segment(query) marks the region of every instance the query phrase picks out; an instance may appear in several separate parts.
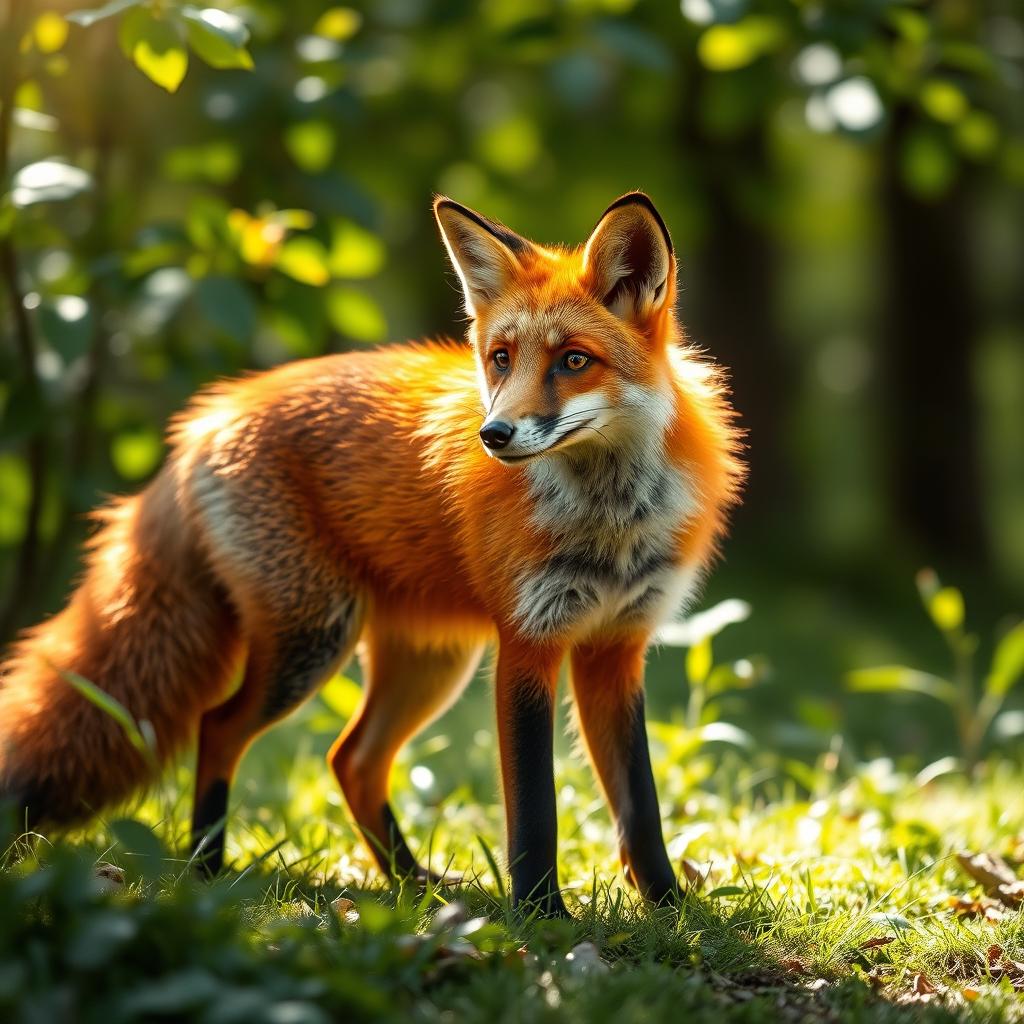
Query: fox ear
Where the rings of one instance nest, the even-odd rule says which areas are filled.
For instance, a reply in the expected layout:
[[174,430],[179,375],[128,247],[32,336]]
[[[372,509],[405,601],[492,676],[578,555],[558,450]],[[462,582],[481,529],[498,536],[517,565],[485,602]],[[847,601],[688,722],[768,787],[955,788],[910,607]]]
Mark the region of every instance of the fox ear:
[[434,203],[434,211],[444,243],[463,287],[467,312],[472,316],[476,315],[479,308],[494,299],[503,289],[519,266],[519,258],[532,248],[532,244],[509,229],[445,197],[437,197]]
[[621,318],[641,326],[649,324],[669,303],[674,295],[675,261],[670,236],[663,220],[648,196],[639,191],[620,196],[603,214],[585,246],[583,261],[584,275],[591,290],[604,305]]

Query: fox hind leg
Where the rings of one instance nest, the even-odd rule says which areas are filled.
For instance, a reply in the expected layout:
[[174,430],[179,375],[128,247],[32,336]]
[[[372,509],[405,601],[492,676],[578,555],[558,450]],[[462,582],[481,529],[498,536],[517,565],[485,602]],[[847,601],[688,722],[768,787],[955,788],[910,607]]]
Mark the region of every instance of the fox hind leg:
[[249,654],[241,686],[227,701],[207,711],[201,718],[192,829],[193,854],[203,873],[216,874],[223,865],[224,829],[230,785],[240,758],[255,737],[303,703],[350,657],[360,632],[362,615],[361,601],[353,595],[336,602],[323,615],[305,618],[300,622],[275,619],[248,624]]
[[418,646],[392,631],[369,624],[363,698],[359,710],[332,747],[328,759],[353,816],[378,864],[386,874],[417,878],[422,881],[456,881],[453,877],[439,876],[417,862],[398,825],[388,800],[389,776],[394,757],[405,742],[443,712],[457,698],[472,677],[482,655],[483,642],[457,640],[437,647]]

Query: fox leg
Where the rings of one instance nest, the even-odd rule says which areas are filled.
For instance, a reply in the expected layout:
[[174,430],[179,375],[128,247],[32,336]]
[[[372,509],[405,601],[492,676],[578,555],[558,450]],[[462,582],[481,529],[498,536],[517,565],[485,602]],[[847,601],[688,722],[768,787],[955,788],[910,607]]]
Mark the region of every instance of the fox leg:
[[512,897],[514,906],[536,908],[545,916],[568,917],[557,882],[557,818],[553,766],[554,702],[563,650],[531,647],[513,638],[501,638],[496,679],[496,696],[502,777],[505,804],[509,869],[512,883]]
[[301,624],[282,625],[279,620],[253,625],[247,631],[250,637],[248,658],[241,687],[226,702],[205,712],[201,719],[192,828],[193,853],[204,872],[213,875],[223,866],[224,828],[230,785],[239,761],[253,739],[306,700],[350,657],[361,627],[361,609],[359,599],[352,597],[338,603],[324,616],[303,619]]
[[456,881],[440,877],[416,861],[397,823],[388,799],[389,777],[394,757],[406,741],[450,706],[470,680],[480,660],[484,644],[477,642],[458,642],[436,647],[416,646],[395,632],[371,624],[368,630],[363,700],[359,709],[331,749],[327,757],[354,818],[378,864],[386,874],[418,878],[422,881]]
[[646,898],[659,903],[678,896],[678,884],[665,848],[645,726],[645,710],[643,688],[643,667],[646,639],[634,638],[606,644],[582,645],[571,656],[572,681],[575,703],[582,734],[618,828],[621,859],[628,878]]

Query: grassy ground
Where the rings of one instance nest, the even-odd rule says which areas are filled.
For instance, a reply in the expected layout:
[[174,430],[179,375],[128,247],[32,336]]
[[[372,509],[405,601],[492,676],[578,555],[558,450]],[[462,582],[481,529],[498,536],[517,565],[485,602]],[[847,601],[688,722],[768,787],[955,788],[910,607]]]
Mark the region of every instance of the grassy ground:
[[384,887],[352,834],[321,756],[358,693],[354,685],[338,679],[316,701],[250,751],[236,786],[229,851],[236,870],[210,886],[196,883],[181,855],[188,809],[188,773],[184,767],[126,821],[102,823],[79,837],[13,842],[0,875],[0,1020],[20,1021],[190,1020],[290,1024],[344,1019],[436,1021],[629,1020],[1024,1020],[1024,927],[1021,913],[990,897],[965,874],[954,855],[963,850],[998,853],[1016,867],[1024,857],[1024,775],[994,761],[974,784],[954,775],[924,784],[884,760],[857,767],[836,748],[808,766],[718,743],[702,746],[683,724],[651,726],[671,854],[690,884],[682,910],[651,911],[636,902],[617,872],[611,826],[583,760],[563,745],[559,767],[561,872],[575,924],[519,921],[509,912],[490,852],[502,848],[501,812],[493,798],[494,741],[488,718],[474,731],[442,722],[409,750],[395,776],[399,815],[437,868],[450,864],[471,879],[462,889],[424,893]]

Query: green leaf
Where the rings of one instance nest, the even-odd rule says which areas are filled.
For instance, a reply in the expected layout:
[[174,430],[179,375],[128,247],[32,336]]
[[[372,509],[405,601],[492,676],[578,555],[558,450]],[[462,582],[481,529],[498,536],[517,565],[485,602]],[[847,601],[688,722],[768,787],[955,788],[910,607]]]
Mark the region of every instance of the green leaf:
[[119,30],[119,41],[123,51],[148,78],[169,92],[175,92],[184,78],[188,65],[188,55],[178,32],[170,22],[154,17],[146,9],[133,9],[122,21]]
[[328,707],[340,718],[347,720],[354,714],[362,699],[362,690],[358,683],[345,675],[335,675],[319,692],[319,696]]
[[686,662],[686,671],[688,680],[692,686],[700,686],[705,683],[711,670],[713,662],[712,646],[710,636],[705,636],[692,646],[687,653]]
[[305,237],[289,239],[282,244],[276,256],[275,265],[282,272],[302,283],[319,287],[325,285],[330,279],[330,273],[327,266],[327,253],[325,247],[316,238]]
[[946,193],[954,180],[957,170],[957,161],[944,136],[933,130],[922,127],[913,130],[909,133],[900,156],[901,173],[904,183],[911,192],[925,200],[938,199]]
[[24,166],[14,176],[12,181],[11,200],[14,207],[23,208],[39,203],[62,201],[72,198],[92,187],[92,177],[82,169],[58,160],[42,160]]
[[923,694],[952,706],[958,703],[958,693],[952,683],[939,677],[899,665],[889,665],[857,670],[847,674],[846,679],[847,687],[854,692],[911,692]]
[[324,12],[318,19],[313,30],[316,35],[342,42],[352,37],[359,29],[362,23],[362,15],[356,10],[346,7],[333,7]]
[[156,756],[155,738],[148,723],[137,723],[128,709],[115,698],[83,676],[71,670],[61,669],[51,663],[51,667],[83,697],[118,723],[132,746],[151,764],[155,764]]
[[355,223],[345,220],[336,220],[332,227],[332,242],[330,250],[330,270],[334,276],[348,278],[368,278],[377,274],[383,267],[386,257],[386,249],[382,241],[375,235]]
[[921,86],[920,101],[923,108],[932,118],[943,123],[952,124],[961,120],[969,112],[969,104],[962,90],[954,83],[946,79],[934,78],[928,80]]
[[139,6],[142,0],[112,0],[98,8],[73,11],[65,15],[67,20],[84,27],[88,27],[98,22],[128,10]]
[[719,721],[705,724],[698,731],[698,735],[702,743],[719,742],[742,748],[752,748],[754,744],[753,736],[731,723]]
[[308,173],[314,174],[325,170],[330,164],[334,156],[336,139],[334,130],[328,122],[323,120],[311,120],[297,123],[288,127],[284,135],[285,148],[299,168]]
[[237,68],[251,69],[254,65],[252,58],[246,48],[249,38],[249,30],[243,21],[235,14],[214,8],[201,8],[191,5],[187,5],[181,9],[181,15],[185,20],[188,43],[202,60],[216,69]]
[[1024,622],[1020,622],[1004,635],[997,645],[993,658],[991,669],[985,683],[985,692],[995,697],[1004,697],[1024,674]]
[[747,602],[734,598],[724,600],[704,611],[694,614],[682,622],[664,624],[656,633],[656,642],[670,646],[687,647],[695,645],[706,637],[713,638],[729,625],[745,621],[751,615],[751,607]]
[[961,628],[964,620],[964,602],[961,592],[953,587],[944,587],[933,593],[928,602],[928,610],[934,623],[944,632],[952,632]]
[[142,823],[131,819],[119,819],[110,823],[110,830],[127,854],[133,854],[133,863],[138,865],[143,876],[150,880],[157,880],[162,873],[166,856],[166,852],[160,840],[149,827]]
[[204,317],[221,331],[240,342],[251,340],[256,328],[256,306],[250,290],[234,278],[223,276],[208,276],[197,283],[195,294],[198,306]]
[[382,311],[373,298],[366,293],[353,288],[335,286],[327,294],[327,312],[331,322],[338,331],[355,340],[365,342],[375,342],[383,340],[387,331],[387,323]]
[[111,442],[111,460],[118,473],[127,480],[134,481],[142,480],[151,474],[158,466],[163,453],[162,438],[158,431],[151,428],[127,430],[116,435]]

